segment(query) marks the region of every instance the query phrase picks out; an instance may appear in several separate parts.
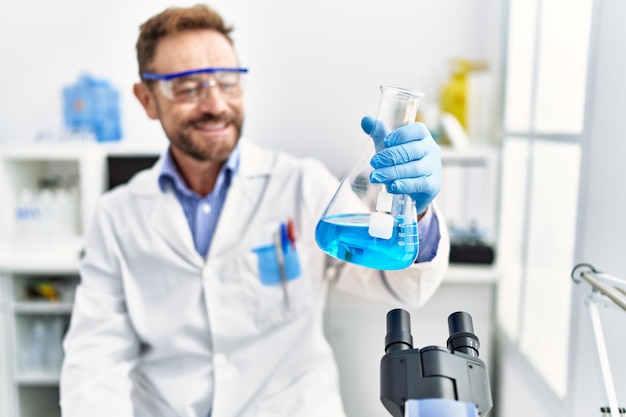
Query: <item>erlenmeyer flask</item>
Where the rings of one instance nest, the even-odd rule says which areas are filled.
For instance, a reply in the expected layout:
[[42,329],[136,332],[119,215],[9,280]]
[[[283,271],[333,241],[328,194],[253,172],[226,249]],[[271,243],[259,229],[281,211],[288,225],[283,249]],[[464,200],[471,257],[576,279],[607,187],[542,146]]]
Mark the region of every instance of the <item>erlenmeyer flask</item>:
[[372,184],[369,179],[372,168],[369,162],[376,152],[384,148],[383,138],[386,134],[399,127],[414,121],[423,94],[396,87],[381,86],[381,96],[376,121],[376,126],[349,171],[345,174],[329,204],[318,223],[316,230],[316,240],[321,249],[328,254],[340,260],[371,268],[383,270],[395,270],[405,268],[413,263],[417,256],[419,247],[415,202],[407,195],[388,193],[384,184]]

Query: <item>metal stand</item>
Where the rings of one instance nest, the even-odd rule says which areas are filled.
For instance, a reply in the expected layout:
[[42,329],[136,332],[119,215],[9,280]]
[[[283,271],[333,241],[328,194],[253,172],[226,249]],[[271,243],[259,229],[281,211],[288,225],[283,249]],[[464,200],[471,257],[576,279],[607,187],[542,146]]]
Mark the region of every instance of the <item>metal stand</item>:
[[610,417],[620,417],[620,409],[618,405],[616,393],[610,366],[601,322],[598,309],[598,303],[609,300],[618,307],[626,312],[626,280],[608,275],[608,274],[597,271],[592,265],[582,263],[575,266],[571,274],[572,279],[577,285],[584,281],[591,285],[591,292],[587,298],[586,303],[591,319],[599,362],[601,369],[606,394],[610,409]]

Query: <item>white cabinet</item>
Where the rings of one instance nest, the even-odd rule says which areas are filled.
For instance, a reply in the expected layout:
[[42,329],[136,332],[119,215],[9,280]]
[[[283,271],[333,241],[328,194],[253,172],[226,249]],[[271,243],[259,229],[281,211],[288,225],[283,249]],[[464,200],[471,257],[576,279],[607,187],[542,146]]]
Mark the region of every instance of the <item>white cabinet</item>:
[[78,269],[83,243],[83,236],[90,223],[92,214],[99,197],[108,187],[107,163],[111,157],[156,158],[161,150],[132,149],[122,146],[105,146],[98,144],[42,146],[0,149],[0,190],[3,202],[0,206],[0,415],[11,417],[60,417],[58,385],[62,351],[61,341],[69,323],[75,287],[79,281]]

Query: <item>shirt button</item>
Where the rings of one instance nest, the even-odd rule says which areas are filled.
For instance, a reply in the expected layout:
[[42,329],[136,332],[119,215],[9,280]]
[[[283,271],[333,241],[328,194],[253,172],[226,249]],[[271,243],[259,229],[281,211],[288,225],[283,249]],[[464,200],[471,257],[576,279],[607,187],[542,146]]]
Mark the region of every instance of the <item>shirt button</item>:
[[203,203],[201,209],[204,214],[209,214],[211,210],[211,206],[207,203]]

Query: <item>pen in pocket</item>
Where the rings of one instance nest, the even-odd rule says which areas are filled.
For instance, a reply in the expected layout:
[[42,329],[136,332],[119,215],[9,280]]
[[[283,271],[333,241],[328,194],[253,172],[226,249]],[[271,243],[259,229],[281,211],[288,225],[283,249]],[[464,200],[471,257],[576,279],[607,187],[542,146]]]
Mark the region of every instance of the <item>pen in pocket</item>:
[[288,239],[287,238],[287,229],[284,223],[280,222],[279,229],[274,235],[274,245],[280,277],[280,280],[283,291],[285,307],[288,311],[290,309],[289,292],[288,294],[287,279],[285,265],[285,255],[287,252]]

